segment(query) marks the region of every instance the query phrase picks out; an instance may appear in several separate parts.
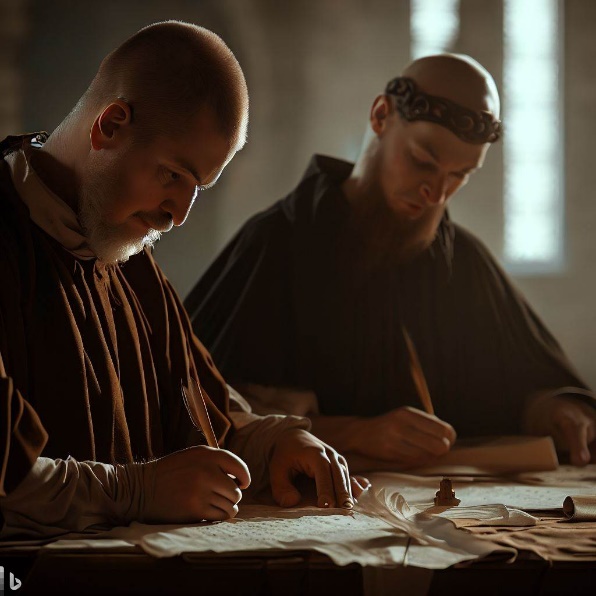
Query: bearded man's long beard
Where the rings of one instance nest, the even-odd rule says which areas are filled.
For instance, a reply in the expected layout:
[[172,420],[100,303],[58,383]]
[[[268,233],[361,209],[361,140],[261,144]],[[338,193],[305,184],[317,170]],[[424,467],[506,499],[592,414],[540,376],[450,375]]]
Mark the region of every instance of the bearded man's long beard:
[[380,191],[371,193],[367,199],[353,206],[349,226],[354,248],[354,258],[353,265],[359,272],[374,271],[406,263],[414,259],[429,247],[434,241],[437,235],[437,230],[431,230],[434,226],[424,217],[414,220],[410,220],[398,217],[387,204],[385,199]]

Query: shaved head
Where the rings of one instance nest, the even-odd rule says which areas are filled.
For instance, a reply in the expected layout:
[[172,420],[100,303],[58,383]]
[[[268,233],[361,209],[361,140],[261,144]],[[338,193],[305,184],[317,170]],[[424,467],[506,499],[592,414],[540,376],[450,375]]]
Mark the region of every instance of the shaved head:
[[344,181],[342,188],[353,209],[354,226],[365,240],[362,258],[367,264],[387,258],[395,262],[409,260],[430,246],[438,238],[444,253],[448,255],[451,249],[449,226],[445,214],[448,202],[482,165],[489,147],[500,138],[501,131],[499,95],[493,78],[481,64],[466,55],[443,54],[423,57],[409,64],[400,75],[389,81],[384,92],[376,97],[369,112],[369,120],[361,151],[351,175]]
[[33,157],[35,168],[46,184],[76,212],[90,248],[99,259],[107,263],[123,262],[147,246],[151,246],[161,234],[184,223],[199,193],[215,184],[226,166],[245,142],[248,117],[248,91],[240,65],[227,45],[213,32],[192,24],[169,20],[143,28],[110,53],[102,62],[89,87],[77,104]]
[[244,144],[248,119],[248,94],[245,80],[239,64],[231,51],[219,36],[204,28],[191,24],[173,21],[151,25],[142,29],[109,54],[102,62],[97,74],[75,109],[97,113],[118,97],[130,104],[133,110],[133,123],[145,139],[157,135],[172,136],[185,131],[188,122],[203,107],[209,107],[215,115],[221,133],[229,139],[230,147],[238,149]]
[[422,92],[450,100],[466,108],[491,113],[495,118],[499,118],[500,108],[500,101],[496,85],[492,76],[480,63],[468,56],[455,54],[442,54],[423,57],[414,61],[403,70],[402,76],[413,79]]

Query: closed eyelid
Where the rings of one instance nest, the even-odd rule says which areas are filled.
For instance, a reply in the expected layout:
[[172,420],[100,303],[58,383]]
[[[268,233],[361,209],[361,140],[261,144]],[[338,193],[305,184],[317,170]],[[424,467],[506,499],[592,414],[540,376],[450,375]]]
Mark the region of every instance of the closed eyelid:
[[434,163],[430,161],[425,161],[425,160],[418,157],[412,153],[411,152],[411,156],[416,165],[421,168],[430,171],[436,171],[438,166]]
[[410,147],[410,155],[416,160],[420,162],[433,163],[437,161],[434,156],[429,152],[423,148],[414,145]]
[[[423,149],[425,156],[423,157],[416,154],[412,149],[410,152],[411,157],[418,166],[429,171],[437,171],[440,167],[435,158],[435,157]],[[477,166],[458,171],[451,172],[448,174],[462,179],[474,173],[478,169]]]
[[427,152],[417,147],[413,146],[410,149],[410,151],[411,155],[417,159],[425,161],[433,161],[433,157]]
[[425,155],[424,159],[430,161],[439,162],[438,156],[435,150],[431,146],[427,146],[426,143],[418,142],[411,145],[412,149]]

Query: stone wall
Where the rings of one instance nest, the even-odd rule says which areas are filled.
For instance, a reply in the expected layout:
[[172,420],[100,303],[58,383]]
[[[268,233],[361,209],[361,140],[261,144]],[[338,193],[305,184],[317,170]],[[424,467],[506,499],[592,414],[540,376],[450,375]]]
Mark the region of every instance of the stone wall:
[[[409,59],[409,1],[403,0],[56,0],[0,1],[0,133],[39,129],[52,130],[85,89],[102,57],[123,39],[148,23],[172,17],[195,22],[217,31],[234,50],[245,71],[251,95],[251,118],[248,144],[227,168],[216,188],[204,193],[184,227],[166,236],[157,247],[156,256],[181,294],[185,295],[199,275],[245,219],[287,193],[295,185],[313,152],[320,152],[351,159],[357,155],[372,99]],[[586,379],[596,387],[596,318],[593,313],[596,300],[596,201],[593,196],[596,182],[592,143],[596,136],[596,69],[596,44],[593,27],[596,22],[596,3],[592,0],[567,0],[562,4],[564,16],[564,57],[565,143],[561,150],[566,179],[566,269],[560,274],[515,280],[561,342]],[[478,234],[498,257],[502,251],[502,147],[493,147],[483,168],[453,201],[452,216]],[[473,55],[501,80],[502,42],[502,4],[500,0],[461,0],[461,27],[455,50]]]

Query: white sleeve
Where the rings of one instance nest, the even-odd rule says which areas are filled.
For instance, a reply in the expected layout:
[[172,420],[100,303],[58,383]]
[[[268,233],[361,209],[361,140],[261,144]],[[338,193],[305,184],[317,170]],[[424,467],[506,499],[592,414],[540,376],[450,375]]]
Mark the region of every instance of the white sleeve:
[[133,520],[142,518],[147,491],[153,491],[154,467],[140,464],[113,465],[90,461],[80,462],[71,458],[64,460],[39,457],[28,475],[11,493],[0,499],[0,511],[4,519],[4,524],[0,533],[0,539],[49,537],[75,531],[82,531],[94,525],[125,525]]

